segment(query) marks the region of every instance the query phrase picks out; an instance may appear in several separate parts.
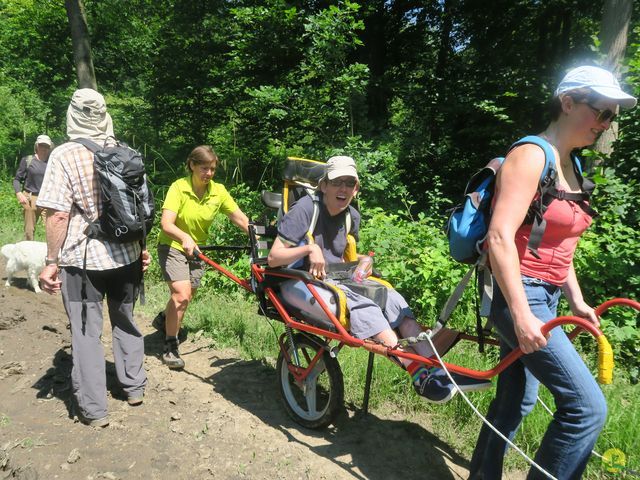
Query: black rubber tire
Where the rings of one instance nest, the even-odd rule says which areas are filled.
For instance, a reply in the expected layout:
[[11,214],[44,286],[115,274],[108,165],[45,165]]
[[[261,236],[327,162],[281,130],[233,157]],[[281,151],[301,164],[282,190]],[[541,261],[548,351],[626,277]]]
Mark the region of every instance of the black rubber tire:
[[[297,423],[307,428],[314,429],[324,428],[333,422],[336,416],[344,407],[344,390],[343,377],[338,361],[325,350],[314,371],[307,378],[305,388],[312,388],[305,394],[304,390],[296,383],[294,378],[289,371],[287,362],[281,350],[277,363],[277,380],[283,404],[289,417]],[[307,366],[324,343],[320,338],[305,334],[294,334],[294,342],[298,351],[298,355],[303,367]],[[287,349],[289,356],[293,359],[291,347],[287,341]]]

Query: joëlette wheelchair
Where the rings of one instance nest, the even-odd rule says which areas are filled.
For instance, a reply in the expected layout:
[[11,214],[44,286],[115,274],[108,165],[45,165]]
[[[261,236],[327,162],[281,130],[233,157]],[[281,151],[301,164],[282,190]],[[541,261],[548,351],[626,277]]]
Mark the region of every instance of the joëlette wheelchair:
[[[285,331],[278,340],[280,351],[276,366],[279,389],[286,412],[297,423],[305,427],[315,429],[327,427],[344,407],[344,386],[338,356],[344,346],[363,348],[369,352],[364,392],[363,409],[367,413],[375,355],[416,360],[429,367],[442,365],[436,357],[428,358],[400,349],[400,345],[389,347],[371,340],[356,338],[349,333],[349,318],[342,292],[313,277],[306,271],[288,268],[270,268],[267,264],[267,255],[277,234],[276,225],[251,223],[249,229],[250,247],[201,246],[196,254],[199,258],[256,296],[260,314],[284,323]],[[278,211],[280,217],[303,195],[312,193],[324,171],[324,164],[318,161],[289,157],[284,174],[284,187],[282,193],[262,192],[262,200],[265,205]],[[612,382],[613,355],[610,345],[601,331],[586,320],[573,316],[561,316],[545,324],[542,329],[543,335],[559,325],[572,325],[576,327],[569,335],[572,340],[582,331],[590,333],[598,341],[598,378],[601,383]],[[251,270],[249,279],[241,279],[201,252],[222,249],[247,248],[250,252]],[[431,329],[424,329],[441,357],[461,340],[479,342],[477,336],[450,329],[439,322]],[[482,372],[443,361],[448,371],[479,379],[489,379],[499,374],[524,353],[517,347],[493,368]],[[333,273],[344,278],[357,263],[355,245],[351,238],[344,261]],[[627,299],[612,299],[595,308],[597,315],[601,315],[614,305],[628,306],[640,311],[640,303]],[[382,290],[374,288],[369,294],[375,297]],[[414,339],[401,339],[405,345],[418,341]],[[497,340],[486,338],[485,343],[497,345]]]

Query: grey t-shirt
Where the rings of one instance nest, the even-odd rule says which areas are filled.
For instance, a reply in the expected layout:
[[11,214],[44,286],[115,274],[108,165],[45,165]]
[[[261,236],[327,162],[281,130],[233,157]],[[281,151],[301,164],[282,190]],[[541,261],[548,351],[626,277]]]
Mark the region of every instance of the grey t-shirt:
[[[317,222],[313,234],[315,243],[321,248],[326,262],[330,264],[343,262],[342,257],[347,246],[346,218],[346,210],[334,216],[330,215],[322,200],[322,194],[318,193],[320,209]],[[278,229],[278,235],[285,243],[295,246],[307,243],[306,234],[310,226],[313,212],[313,199],[307,194],[299,200],[281,220]],[[350,232],[357,240],[360,221],[360,214],[354,207],[348,206],[351,217],[351,228]],[[304,265],[296,261],[295,267],[307,267],[308,259],[304,258]]]
[[[22,158],[13,181],[13,186],[15,193],[17,193],[23,190],[37,195],[39,193],[47,166],[47,162],[43,162],[35,155],[29,155]],[[31,158],[30,162],[27,161]]]

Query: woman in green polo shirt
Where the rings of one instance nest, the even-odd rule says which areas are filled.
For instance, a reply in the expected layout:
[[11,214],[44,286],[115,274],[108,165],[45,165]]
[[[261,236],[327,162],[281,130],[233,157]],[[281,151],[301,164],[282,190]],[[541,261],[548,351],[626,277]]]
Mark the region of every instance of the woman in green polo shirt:
[[180,357],[178,349],[178,332],[188,305],[200,283],[204,270],[202,263],[192,256],[196,246],[207,242],[209,229],[217,213],[225,214],[239,228],[248,234],[248,218],[240,209],[224,186],[213,181],[219,158],[210,146],[202,145],[193,149],[187,158],[186,166],[190,175],[179,179],[170,186],[164,202],[161,220],[161,231],[158,241],[158,256],[164,279],[168,284],[171,295],[166,307],[154,320],[153,326],[166,334],[162,360],[169,368],[179,369],[184,367],[184,362]]

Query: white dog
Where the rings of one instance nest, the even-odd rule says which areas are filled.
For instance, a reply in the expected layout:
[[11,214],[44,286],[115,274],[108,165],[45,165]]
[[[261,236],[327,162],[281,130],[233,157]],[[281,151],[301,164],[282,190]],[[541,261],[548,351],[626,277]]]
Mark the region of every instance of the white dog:
[[28,275],[28,281],[36,293],[40,292],[38,276],[44,267],[47,253],[47,244],[43,242],[29,241],[22,241],[17,243],[4,245],[1,249],[0,252],[7,260],[6,271],[7,276],[6,287],[10,286],[14,274],[21,271],[26,271]]

